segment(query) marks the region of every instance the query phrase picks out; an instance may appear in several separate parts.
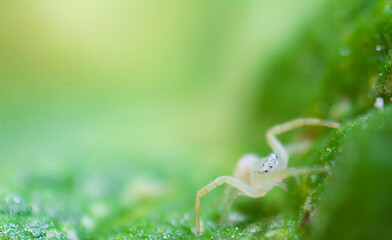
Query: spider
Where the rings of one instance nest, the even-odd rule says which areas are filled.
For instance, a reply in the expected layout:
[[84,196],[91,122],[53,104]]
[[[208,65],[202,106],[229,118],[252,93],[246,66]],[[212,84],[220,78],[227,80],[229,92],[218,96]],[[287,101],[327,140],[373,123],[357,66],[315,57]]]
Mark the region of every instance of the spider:
[[222,225],[229,208],[238,195],[244,195],[253,198],[258,198],[262,197],[276,185],[287,191],[287,187],[282,181],[287,178],[317,172],[325,171],[325,168],[315,167],[311,168],[307,167],[293,168],[287,168],[289,156],[288,152],[275,136],[280,134],[305,125],[316,126],[323,126],[333,128],[339,128],[340,124],[335,122],[313,118],[299,118],[282,124],[276,125],[269,129],[266,134],[267,141],[274,153],[272,153],[266,157],[260,157],[255,154],[246,154],[240,158],[235,167],[233,176],[223,176],[219,177],[198,191],[196,195],[195,206],[195,230],[198,235],[200,232],[200,221],[199,217],[200,207],[200,198],[215,188],[225,183],[229,185],[224,191],[224,195],[228,195],[232,192],[227,202],[224,207],[221,215],[220,224]]

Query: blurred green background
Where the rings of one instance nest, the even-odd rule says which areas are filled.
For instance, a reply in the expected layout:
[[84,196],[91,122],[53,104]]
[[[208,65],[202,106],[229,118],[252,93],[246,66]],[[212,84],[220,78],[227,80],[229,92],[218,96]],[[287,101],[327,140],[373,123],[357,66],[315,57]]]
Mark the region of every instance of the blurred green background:
[[[391,142],[389,108],[382,113],[372,110],[375,97],[382,97],[387,105],[392,94],[391,48],[392,44],[392,1],[286,1],[128,1],[4,1],[0,2],[0,198],[0,238],[5,239],[78,239],[245,238],[318,238],[343,236],[352,237],[356,234],[342,234],[359,211],[348,211],[348,218],[335,233],[327,230],[336,217],[333,210],[346,209],[345,202],[349,197],[331,199],[335,204],[326,206],[324,194],[329,191],[346,197],[358,185],[348,185],[347,189],[334,189],[335,185],[352,182],[340,176],[346,175],[360,186],[367,176],[366,169],[374,169],[375,185],[391,184],[390,178],[382,178],[369,156],[380,147],[380,166],[388,166],[388,146]],[[288,180],[289,193],[276,188],[263,199],[240,198],[233,207],[230,218],[224,228],[217,227],[219,212],[212,204],[219,198],[219,191],[203,198],[201,215],[205,235],[193,235],[193,205],[196,191],[218,176],[230,174],[237,160],[243,153],[254,152],[265,155],[271,152],[264,139],[264,133],[270,126],[299,117],[318,117],[343,122],[343,130],[337,132],[315,128],[305,128],[283,136],[284,142],[296,142],[302,139],[318,139],[310,152],[293,156],[291,166],[329,164],[332,170],[327,176],[309,176],[298,187],[293,179]],[[354,149],[345,147],[349,141],[355,146],[363,146],[367,135],[375,138],[368,144],[380,142],[360,155],[369,166],[357,166],[355,160],[339,165]],[[364,206],[371,201],[381,209],[388,204],[377,200],[389,196],[377,195],[374,199],[362,196],[360,205]],[[360,138],[351,133],[351,128],[365,129]],[[375,130],[386,128],[377,135],[371,129],[382,120],[383,124]],[[341,168],[356,169],[353,176],[342,172]]]

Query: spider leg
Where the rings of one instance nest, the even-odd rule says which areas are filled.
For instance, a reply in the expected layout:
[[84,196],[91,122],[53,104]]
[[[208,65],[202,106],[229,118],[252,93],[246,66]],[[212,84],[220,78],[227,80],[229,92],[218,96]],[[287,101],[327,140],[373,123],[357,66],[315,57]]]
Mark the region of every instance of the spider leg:
[[267,192],[263,191],[258,191],[254,189],[250,186],[244,182],[233,177],[227,176],[221,176],[216,179],[197,192],[195,202],[195,227],[196,233],[200,233],[200,221],[199,217],[200,209],[200,203],[201,197],[211,191],[215,188],[225,183],[235,188],[242,194],[253,198],[257,198],[262,196]]
[[278,181],[277,180],[276,185],[280,187],[285,191],[286,191],[287,193],[288,189],[285,183],[281,182],[282,181]]
[[[324,167],[299,167],[297,168],[288,168],[283,170],[279,170],[274,172],[270,172],[268,175],[260,176],[256,180],[255,184],[261,184],[265,182],[271,181],[271,179],[274,179],[278,181],[282,181],[287,178],[291,177],[298,178],[299,180],[299,176],[305,175],[313,173],[325,172],[328,170]],[[277,181],[276,185],[280,186]]]
[[217,201],[214,206],[217,207],[219,207],[219,204],[225,200],[229,195],[230,197],[232,193],[231,193],[233,189],[233,187],[229,185],[227,185],[224,190],[222,194]]
[[223,225],[226,218],[226,216],[230,207],[239,194],[238,190],[234,190],[234,191],[229,198],[224,207],[222,211],[219,223],[220,227],[221,226]]
[[268,143],[272,149],[278,156],[283,167],[286,168],[288,161],[288,152],[275,136],[299,127],[308,125],[309,126],[322,126],[334,128],[339,128],[341,124],[331,121],[324,120],[313,118],[300,118],[281,124],[277,125],[269,129],[266,134],[266,138]]
[[296,143],[291,143],[287,145],[285,145],[285,148],[289,155],[293,154],[294,153],[301,153],[305,152],[311,147],[312,141],[309,139],[305,140],[303,140]]

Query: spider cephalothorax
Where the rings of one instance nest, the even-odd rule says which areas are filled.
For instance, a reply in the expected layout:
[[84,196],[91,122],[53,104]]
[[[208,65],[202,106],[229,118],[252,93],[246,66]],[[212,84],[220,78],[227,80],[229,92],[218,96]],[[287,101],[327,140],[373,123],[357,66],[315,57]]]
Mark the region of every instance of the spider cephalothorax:
[[262,165],[257,171],[259,173],[268,173],[269,171],[273,171],[278,167],[279,163],[278,158],[276,154],[273,153],[264,159],[266,160]]

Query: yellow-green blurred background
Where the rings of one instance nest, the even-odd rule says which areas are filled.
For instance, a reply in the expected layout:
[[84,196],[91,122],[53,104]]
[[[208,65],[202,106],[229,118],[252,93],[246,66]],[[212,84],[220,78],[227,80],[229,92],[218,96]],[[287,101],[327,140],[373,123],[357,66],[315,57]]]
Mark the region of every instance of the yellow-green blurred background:
[[63,1],[2,1],[0,7],[0,35],[1,127],[3,134],[2,155],[12,161],[17,158],[28,158],[32,161],[48,158],[60,161],[66,155],[91,153],[110,157],[110,152],[125,152],[139,157],[130,160],[146,157],[152,162],[173,159],[197,161],[199,167],[215,168],[226,162],[230,169],[235,161],[232,157],[233,151],[238,155],[235,143],[246,141],[246,135],[263,134],[262,132],[245,132],[249,114],[254,110],[249,102],[261,93],[262,70],[267,68],[277,54],[298,35],[299,29],[316,16],[324,1],[288,1]]

